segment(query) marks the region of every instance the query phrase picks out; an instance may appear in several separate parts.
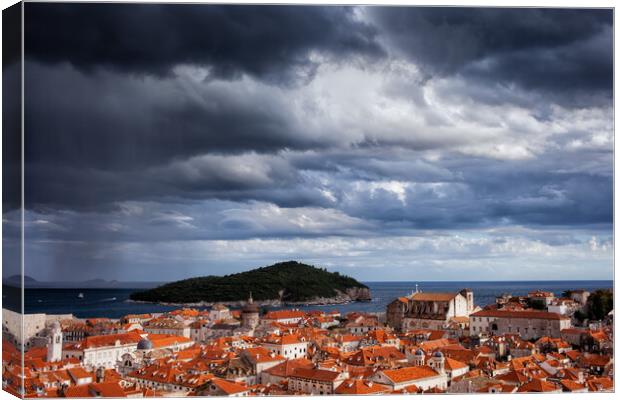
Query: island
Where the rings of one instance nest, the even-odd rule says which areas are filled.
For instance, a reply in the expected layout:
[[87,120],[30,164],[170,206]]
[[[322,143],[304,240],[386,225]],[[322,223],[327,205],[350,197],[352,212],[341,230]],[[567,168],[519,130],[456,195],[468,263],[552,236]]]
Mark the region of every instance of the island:
[[371,295],[368,287],[351,277],[295,261],[288,261],[248,271],[224,276],[210,276],[191,278],[170,283],[148,290],[135,292],[130,295],[130,301],[151,302],[165,304],[208,305],[223,303],[233,306],[243,304],[251,293],[253,300],[262,305],[307,304],[340,304],[353,301],[371,301]]

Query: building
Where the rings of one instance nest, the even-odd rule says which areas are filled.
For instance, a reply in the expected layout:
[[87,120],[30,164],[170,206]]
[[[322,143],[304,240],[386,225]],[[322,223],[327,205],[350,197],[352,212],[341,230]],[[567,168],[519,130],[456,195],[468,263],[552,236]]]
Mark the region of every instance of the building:
[[538,301],[542,302],[545,306],[548,306],[555,298],[555,296],[553,292],[541,291],[542,290],[537,290],[535,291],[529,292],[527,297],[529,301]]
[[446,373],[441,373],[429,366],[414,366],[397,369],[390,369],[379,371],[371,377],[372,381],[391,387],[393,391],[404,389],[413,385],[419,389],[423,390],[436,389],[445,390],[448,385],[448,379]]
[[590,294],[591,293],[587,291],[582,289],[577,289],[579,290],[571,290],[570,293],[570,298],[581,305],[581,306],[585,306],[587,302],[587,300]]
[[123,324],[139,324],[141,325],[155,317],[151,314],[147,313],[143,314],[130,314],[125,316],[121,318],[120,322]]
[[213,305],[211,309],[209,311],[208,318],[213,321],[217,321],[218,320],[231,318],[230,309],[223,304],[220,303],[216,303],[218,304]]
[[482,310],[470,315],[470,335],[474,336],[489,335],[517,334],[524,340],[537,339],[543,336],[560,337],[562,329],[567,329],[571,327],[571,322],[570,318],[558,314],[545,311],[520,311],[498,310]]
[[173,318],[166,318],[164,317],[150,320],[144,324],[144,331],[151,334],[161,334],[166,335],[191,337],[191,329],[190,325]]
[[348,374],[342,372],[320,369],[307,369],[301,368],[293,371],[288,380],[288,390],[295,392],[300,392],[305,394],[322,395],[335,394],[336,389],[348,376]]
[[249,395],[250,389],[246,386],[235,382],[231,382],[223,379],[214,378],[196,390],[196,396],[215,396],[238,397],[245,397]]
[[261,320],[261,324],[268,325],[272,323],[291,324],[297,324],[306,316],[304,312],[297,309],[291,310],[285,310],[271,311],[264,315]]
[[275,354],[280,355],[288,359],[306,358],[308,350],[308,343],[304,338],[297,335],[288,334],[286,335],[278,336],[271,338],[262,343],[267,350],[271,351]]
[[389,386],[380,384],[367,380],[359,379],[347,379],[336,389],[335,394],[340,395],[377,395],[388,394],[391,392],[391,388]]
[[83,341],[79,347],[82,355],[77,357],[82,360],[83,365],[90,367],[97,367],[114,368],[124,353],[136,352],[138,343],[144,338],[133,330],[131,332],[120,334],[96,336],[88,337]]
[[468,289],[464,289],[457,293],[434,293],[416,292],[409,296],[398,298],[388,305],[387,310],[387,322],[393,328],[399,330],[422,329],[442,329],[451,322],[452,318],[467,317],[474,311],[474,301],[473,292]]
[[46,314],[21,314],[3,308],[2,312],[3,318],[3,322],[2,326],[3,330],[3,336],[6,336],[12,343],[18,347],[24,346],[24,350],[26,350],[34,344],[33,339],[38,336],[43,335],[46,327],[47,318]]
[[253,301],[251,293],[250,294],[249,299],[241,311],[242,327],[248,329],[253,330],[259,325],[260,321],[259,312],[259,308]]
[[47,362],[59,362],[62,358],[63,340],[63,336],[60,324],[58,321],[54,321],[50,328],[50,335],[48,339],[47,350]]
[[570,316],[581,307],[579,303],[576,302],[572,299],[563,298],[559,298],[552,301],[547,307],[547,311],[555,313],[562,315],[566,315]]

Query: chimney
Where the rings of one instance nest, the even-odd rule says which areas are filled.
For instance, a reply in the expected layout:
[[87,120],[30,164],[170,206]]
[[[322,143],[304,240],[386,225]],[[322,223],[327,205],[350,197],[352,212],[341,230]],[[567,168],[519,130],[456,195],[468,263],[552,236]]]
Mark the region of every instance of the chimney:
[[104,380],[105,374],[105,370],[103,367],[99,367],[96,371],[96,382],[98,383],[102,383]]

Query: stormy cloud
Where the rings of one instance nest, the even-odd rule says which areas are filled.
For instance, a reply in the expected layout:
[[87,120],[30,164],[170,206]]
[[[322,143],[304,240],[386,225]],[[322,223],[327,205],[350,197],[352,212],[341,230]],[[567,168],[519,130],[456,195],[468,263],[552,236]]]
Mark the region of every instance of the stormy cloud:
[[[61,273],[79,279],[147,280],[155,272],[164,279],[237,271],[285,259],[308,261],[368,279],[463,279],[520,270],[523,279],[550,279],[565,267],[568,278],[610,278],[612,269],[613,176],[612,15],[610,10],[425,8],[86,4],[30,4],[26,5],[25,121],[26,233],[30,256],[25,272],[45,280]],[[9,206],[4,215],[6,238],[17,234],[18,210]],[[506,273],[506,279],[516,279],[518,272]]]

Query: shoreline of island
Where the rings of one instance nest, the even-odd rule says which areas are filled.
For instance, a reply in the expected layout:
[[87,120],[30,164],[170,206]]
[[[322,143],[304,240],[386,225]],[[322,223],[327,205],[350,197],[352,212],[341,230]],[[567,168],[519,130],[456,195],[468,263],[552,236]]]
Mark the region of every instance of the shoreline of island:
[[[364,299],[354,299],[346,295],[327,298],[320,297],[304,301],[282,301],[277,299],[265,300],[254,300],[254,303],[261,307],[305,306],[323,306],[347,304],[356,302],[365,303],[372,302],[372,298]],[[149,301],[128,299],[124,301],[128,303],[147,304],[154,304],[166,306],[185,307],[211,307],[217,304],[221,304],[234,308],[240,308],[247,304],[247,300],[224,301],[208,302],[210,301],[190,302],[185,303],[181,302]]]

